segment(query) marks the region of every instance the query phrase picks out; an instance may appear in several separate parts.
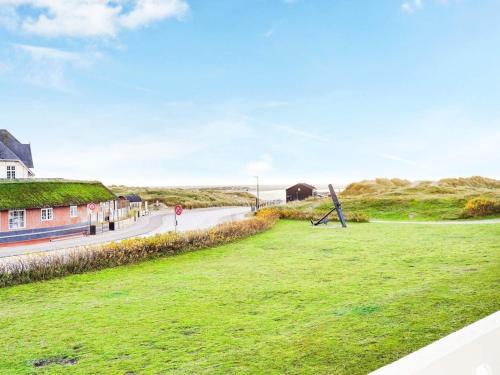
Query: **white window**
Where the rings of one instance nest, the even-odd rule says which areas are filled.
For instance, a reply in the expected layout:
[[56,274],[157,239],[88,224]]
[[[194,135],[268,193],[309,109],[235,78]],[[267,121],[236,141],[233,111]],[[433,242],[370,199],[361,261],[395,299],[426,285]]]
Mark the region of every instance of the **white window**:
[[76,206],[70,206],[70,216],[71,218],[75,218],[78,217],[78,207]]
[[44,221],[48,221],[53,220],[53,208],[44,208],[42,209],[41,210],[41,220]]
[[13,230],[26,228],[25,227],[25,211],[23,210],[12,210],[14,211],[9,211],[9,230]]
[[7,166],[7,179],[16,179],[16,167],[14,166]]

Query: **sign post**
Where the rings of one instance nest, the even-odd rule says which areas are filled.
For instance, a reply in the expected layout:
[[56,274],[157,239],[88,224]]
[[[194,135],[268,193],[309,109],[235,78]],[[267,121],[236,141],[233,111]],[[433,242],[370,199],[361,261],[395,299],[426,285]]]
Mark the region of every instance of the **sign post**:
[[87,206],[87,208],[89,212],[89,234],[91,235],[95,235],[96,233],[95,227],[92,226],[92,215],[96,208],[96,204],[94,203],[89,203]]
[[183,211],[183,207],[180,205],[176,205],[175,207],[174,214],[175,224],[174,222],[175,227],[175,231],[177,231],[178,222],[176,217],[182,215]]

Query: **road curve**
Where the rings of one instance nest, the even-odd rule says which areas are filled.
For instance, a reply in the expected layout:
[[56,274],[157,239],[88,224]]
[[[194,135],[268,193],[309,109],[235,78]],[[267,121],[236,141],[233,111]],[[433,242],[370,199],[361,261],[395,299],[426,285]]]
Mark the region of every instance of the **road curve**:
[[[63,252],[83,247],[120,241],[125,239],[142,237],[143,238],[175,230],[175,225],[174,214],[172,210],[164,210],[162,211],[154,212],[149,216],[142,217],[133,226],[112,232],[107,232],[93,236],[87,236],[70,239],[28,245],[4,247],[0,248],[0,258],[6,259],[21,256],[38,253]],[[244,219],[251,211],[249,207],[222,207],[216,208],[185,210],[182,215],[177,218],[178,222],[177,230],[181,231],[198,230],[207,229],[221,223],[240,220]]]

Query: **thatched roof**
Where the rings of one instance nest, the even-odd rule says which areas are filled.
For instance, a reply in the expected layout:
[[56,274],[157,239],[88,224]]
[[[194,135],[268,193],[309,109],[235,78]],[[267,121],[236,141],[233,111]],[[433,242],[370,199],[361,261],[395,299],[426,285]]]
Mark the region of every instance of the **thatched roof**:
[[46,180],[27,179],[23,180],[4,180],[0,181],[0,210],[21,209],[49,207],[59,207],[73,205],[79,205],[91,203],[99,203],[115,199],[115,195],[108,190],[102,183],[97,182],[58,180]]

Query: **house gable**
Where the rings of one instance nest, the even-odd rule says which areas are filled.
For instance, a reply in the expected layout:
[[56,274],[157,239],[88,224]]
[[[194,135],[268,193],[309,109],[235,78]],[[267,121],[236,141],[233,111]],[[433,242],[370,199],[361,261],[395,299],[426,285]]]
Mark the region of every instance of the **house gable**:
[[32,156],[31,147],[29,144],[23,144],[18,141],[10,132],[5,129],[0,129],[0,160],[18,160],[24,164],[28,168],[34,168]]

